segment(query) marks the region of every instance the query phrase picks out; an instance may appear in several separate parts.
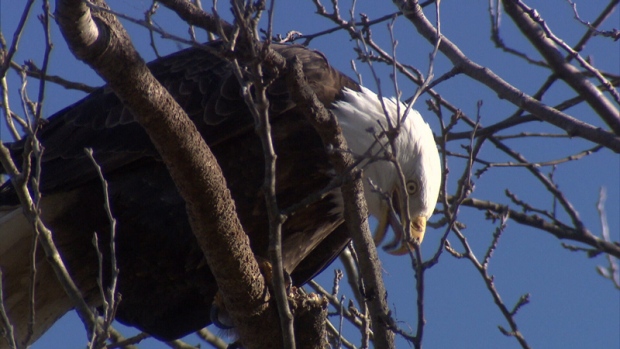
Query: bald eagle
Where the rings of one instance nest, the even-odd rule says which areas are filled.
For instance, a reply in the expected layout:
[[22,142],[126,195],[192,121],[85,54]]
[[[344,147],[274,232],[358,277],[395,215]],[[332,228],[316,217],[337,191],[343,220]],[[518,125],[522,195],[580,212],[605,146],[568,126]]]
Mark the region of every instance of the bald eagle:
[[[116,315],[117,320],[165,340],[175,339],[208,325],[210,311],[217,286],[189,225],[184,203],[159,155],[144,131],[109,87],[103,87],[82,100],[50,117],[37,135],[45,150],[42,157],[40,185],[42,218],[54,234],[54,240],[72,276],[90,305],[99,306],[101,302],[97,281],[99,264],[92,242],[93,233],[97,233],[101,246],[108,246],[109,222],[104,209],[101,185],[95,168],[83,151],[90,147],[108,182],[112,213],[116,219],[116,257],[120,272],[117,289],[123,296]],[[390,225],[397,224],[386,200],[406,191],[413,230],[420,242],[437,200],[440,182],[439,156],[431,129],[414,110],[404,119],[397,139],[395,155],[405,177],[405,189],[393,162],[380,159],[389,142],[381,130],[387,128],[386,113],[394,125],[406,107],[393,99],[383,99],[330,66],[322,54],[300,46],[290,45],[273,45],[273,49],[288,59],[296,56],[300,59],[308,82],[322,103],[334,113],[351,150],[356,155],[370,155],[358,165],[363,168],[366,198],[370,214],[379,220],[378,234],[382,236]],[[260,140],[254,130],[254,122],[240,94],[240,86],[228,62],[201,49],[190,48],[152,62],[148,65],[154,75],[186,111],[215,155],[234,199],[239,217],[255,254],[267,258],[268,222],[263,191],[264,161]],[[335,175],[319,136],[297,108],[282,78],[275,78],[268,90],[274,147],[277,154],[276,196],[281,208],[291,207],[309,195],[327,189]],[[339,188],[331,189],[318,200],[295,211],[283,225],[283,265],[296,285],[302,285],[330,264],[350,240],[343,217],[343,200]],[[11,180],[0,186],[0,267],[2,271],[5,305],[19,341],[27,335],[28,294],[32,229],[22,214]],[[38,248],[37,262],[36,322],[32,339],[37,338],[72,307]],[[21,164],[26,141],[7,144],[16,163]],[[104,269],[104,284],[109,283]],[[109,251],[104,250],[105,259],[109,258]]]

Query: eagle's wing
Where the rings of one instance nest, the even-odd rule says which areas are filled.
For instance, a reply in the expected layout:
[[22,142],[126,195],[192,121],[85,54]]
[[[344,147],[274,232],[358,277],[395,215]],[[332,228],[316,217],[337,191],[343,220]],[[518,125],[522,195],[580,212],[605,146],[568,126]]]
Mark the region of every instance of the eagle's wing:
[[[42,129],[39,137],[44,147],[41,184],[43,218],[55,233],[55,240],[79,287],[92,304],[98,304],[99,294],[97,285],[98,263],[91,241],[96,231],[103,253],[108,249],[109,223],[104,210],[100,183],[93,166],[84,153],[83,148],[92,148],[109,184],[112,211],[118,223],[116,244],[119,269],[118,291],[123,295],[116,317],[159,338],[174,339],[209,324],[209,310],[217,287],[188,224],[184,203],[147,135],[111,90],[105,87],[53,116]],[[254,122],[241,98],[239,84],[225,61],[201,49],[191,48],[157,60],[148,65],[155,76],[170,92],[192,119],[216,156],[235,201],[238,213],[255,253],[267,257],[268,225],[262,188],[264,171],[262,147],[254,131]],[[296,110],[284,81],[278,78],[269,89],[272,114],[273,141],[278,157],[277,191],[280,208],[285,208],[326,187],[333,174],[320,140],[312,128]],[[337,188],[320,200],[298,211],[287,220],[283,228],[284,263],[297,285],[303,283],[327,265],[347,243],[348,237],[342,223],[340,194]],[[358,90],[358,85],[329,66],[322,55],[299,46],[273,45],[286,58],[297,57],[303,62],[308,81],[322,102],[329,106],[340,94],[344,86]],[[15,233],[28,225],[17,222],[14,212],[1,213],[0,265],[6,278],[19,279],[28,271],[28,258],[6,258],[2,251],[16,251],[17,241],[26,245],[31,239]],[[37,314],[46,314],[35,334],[39,335],[69,308],[70,303],[46,296],[54,292],[37,292]],[[9,282],[5,293],[13,296],[9,309],[19,336],[24,334],[28,302],[15,295],[26,294],[27,285]],[[5,183],[0,191],[0,207],[16,203],[10,183]],[[20,158],[24,142],[10,145],[13,157]],[[109,275],[105,258],[103,279]],[[44,258],[40,255],[38,259],[43,271]],[[45,287],[57,289],[58,285],[39,285]],[[325,240],[336,229],[338,233]],[[13,233],[14,239],[4,237]]]
[[[77,103],[62,110],[49,119],[38,135],[45,149],[42,160],[45,170],[42,174],[41,191],[49,193],[58,190],[68,190],[93,180],[97,174],[84,153],[84,148],[91,148],[106,173],[114,171],[146,158],[160,158],[146,133],[110,88],[103,87]],[[217,120],[218,126],[207,130],[204,136],[210,136],[209,143],[220,142],[248,130],[252,125],[252,119],[248,117],[243,101],[239,96],[238,84],[229,70],[226,62],[215,56],[197,49],[188,49],[149,63],[149,67],[157,78],[198,125],[212,124],[212,120]],[[11,145],[12,152],[18,154],[23,150],[24,142],[19,142]],[[227,120],[226,125],[220,125]]]

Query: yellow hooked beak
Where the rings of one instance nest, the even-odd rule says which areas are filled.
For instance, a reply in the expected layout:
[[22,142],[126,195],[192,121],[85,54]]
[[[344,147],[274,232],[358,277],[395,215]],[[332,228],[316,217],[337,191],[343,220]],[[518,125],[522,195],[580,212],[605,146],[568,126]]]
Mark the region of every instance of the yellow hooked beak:
[[396,215],[390,209],[388,205],[382,210],[378,225],[374,233],[374,240],[376,245],[379,246],[386,236],[388,228],[391,226],[394,232],[394,238],[382,248],[387,252],[394,255],[402,255],[407,253],[410,249],[415,248],[414,240],[419,244],[423,241],[427,221],[426,217],[420,216],[412,218],[410,228],[413,241],[405,241],[405,234]]

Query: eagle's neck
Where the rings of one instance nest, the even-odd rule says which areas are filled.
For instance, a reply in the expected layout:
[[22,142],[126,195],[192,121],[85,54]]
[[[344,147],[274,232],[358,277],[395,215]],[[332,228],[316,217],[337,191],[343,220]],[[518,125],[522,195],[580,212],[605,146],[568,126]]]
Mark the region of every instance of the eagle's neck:
[[[378,138],[382,130],[388,130],[384,106],[393,127],[398,124],[398,114],[402,115],[406,109],[405,105],[393,99],[383,98],[383,106],[378,96],[373,92],[363,87],[359,92],[347,89],[343,90],[343,99],[334,103],[333,110],[338,120],[349,147],[356,156],[371,156],[370,160],[364,160],[361,164],[364,169],[365,180],[364,182],[366,198],[370,214],[379,216],[383,202],[382,196],[372,192],[373,188],[368,182],[368,178],[385,193],[390,193],[395,190],[398,182],[398,176],[394,164],[384,160],[384,149],[391,149],[385,136]],[[411,110],[402,125],[395,143],[397,160],[401,166],[406,177],[415,176],[423,177],[424,172],[428,170],[423,167],[439,167],[437,152],[431,129],[416,110]],[[423,149],[431,144],[434,149]],[[429,207],[430,213],[433,209]]]

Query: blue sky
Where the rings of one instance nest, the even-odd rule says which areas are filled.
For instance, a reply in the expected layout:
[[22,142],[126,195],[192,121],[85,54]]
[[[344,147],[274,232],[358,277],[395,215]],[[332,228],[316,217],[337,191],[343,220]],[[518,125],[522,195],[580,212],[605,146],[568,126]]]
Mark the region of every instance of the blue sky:
[[[525,292],[530,294],[530,303],[521,309],[516,317],[519,327],[529,344],[535,348],[620,348],[620,296],[610,281],[598,276],[595,267],[607,263],[602,256],[589,259],[582,253],[566,251],[552,235],[509,222],[490,263],[490,270],[500,294],[510,309]],[[496,326],[508,327],[476,271],[468,261],[456,259],[444,252],[437,265],[427,272],[425,348],[519,348],[518,342],[499,333]],[[547,70],[528,65],[496,48],[490,40],[490,27],[487,1],[442,1],[442,32],[475,62],[488,67],[507,81],[529,94],[533,94],[548,76]],[[561,165],[555,170],[554,179],[578,211],[582,219],[594,234],[600,235],[601,227],[596,208],[600,187],[607,188],[606,208],[612,240],[620,240],[620,161],[617,154],[603,150],[582,160]],[[436,91],[472,118],[477,114],[477,101],[484,101],[480,112],[482,125],[492,124],[512,114],[516,109],[483,85],[463,76],[458,76],[437,86]],[[512,168],[493,168],[476,181],[473,197],[509,204],[503,190],[510,188],[518,197],[544,209],[550,209],[552,203],[544,188],[525,171]],[[381,253],[385,280],[394,314],[402,328],[416,328],[416,317],[414,280],[409,259]],[[274,32],[283,34],[292,29],[309,34],[334,26],[330,22],[315,15],[311,1],[280,2],[276,6]],[[585,32],[584,26],[574,20],[571,6],[564,0],[531,1],[527,4],[537,9],[557,36],[573,46]],[[586,140],[515,140],[506,142],[531,160],[538,161],[558,159],[592,146]],[[398,40],[397,57],[426,73],[431,47],[404,18],[399,18],[395,26]],[[49,73],[99,86],[102,81],[82,63],[69,54],[58,30],[54,27],[52,39],[55,44]],[[83,348],[87,340],[77,317],[71,313],[57,323],[33,348]],[[354,45],[343,32],[313,40],[311,47],[322,51],[334,66],[353,77],[349,61],[355,58]],[[480,259],[491,242],[495,225],[485,220],[483,213],[462,207],[459,218],[467,227],[463,232]],[[596,36],[586,47],[584,57],[590,54],[596,67],[620,75],[620,52],[618,43]],[[16,57],[17,63],[32,58],[40,67],[42,36],[41,26],[34,16],[42,11],[37,3]],[[43,111],[49,115],[83,97],[83,93],[63,89],[49,84]],[[3,35],[10,41],[23,5],[16,1],[2,1],[0,23]],[[502,35],[505,43],[538,59],[538,55],[520,35],[508,16],[502,16]],[[392,2],[360,0],[357,10],[375,18],[394,12]],[[581,17],[592,22],[609,1],[600,0],[576,1]],[[127,28],[147,61],[154,58],[144,29],[128,23]],[[139,17],[149,5],[148,1],[115,1],[108,2],[113,9]],[[542,102],[553,105],[573,96],[573,92],[561,82],[556,84]],[[435,230],[429,227],[422,250],[427,259],[436,250],[443,229]],[[566,111],[572,116],[598,126],[605,127],[588,107],[579,106]],[[18,94],[19,79],[11,72],[9,82],[12,107],[20,114]],[[480,158],[501,162],[509,160],[489,143],[484,146]],[[450,158],[449,190],[454,190],[463,162]],[[560,133],[558,129],[538,123],[528,123],[517,131]],[[424,96],[416,105],[436,133],[439,129],[438,119],[425,109]],[[392,69],[377,66],[385,95],[393,94],[388,76]],[[163,13],[155,19],[166,28],[186,37],[186,27],[174,27],[167,22],[173,19]],[[436,61],[435,76],[439,76],[453,68],[441,54]],[[375,84],[363,63],[356,62],[367,87],[376,90]],[[388,33],[385,24],[373,28],[375,40],[385,43]],[[157,39],[161,52],[172,52],[178,49],[177,43]],[[618,28],[620,19],[617,10],[606,22],[602,29]],[[330,288],[333,271],[327,270],[317,279]],[[168,348],[164,344],[145,339],[140,348]],[[401,77],[399,82],[406,97],[413,93],[413,87]],[[28,80],[31,97],[35,99],[37,80]],[[456,250],[462,250],[455,236],[448,238]],[[348,16],[348,2],[342,2],[342,14]],[[220,12],[226,16],[229,10],[221,2]],[[2,141],[9,139],[6,129],[2,128]],[[454,142],[450,150],[460,151],[459,143]],[[409,345],[400,340],[397,347],[406,349]],[[199,343],[195,337],[188,337],[189,344]],[[129,337],[133,331],[119,326]],[[350,299],[351,293],[345,288],[342,292]],[[427,10],[427,16],[434,21],[432,12]],[[542,172],[549,173],[553,169],[546,167]]]

